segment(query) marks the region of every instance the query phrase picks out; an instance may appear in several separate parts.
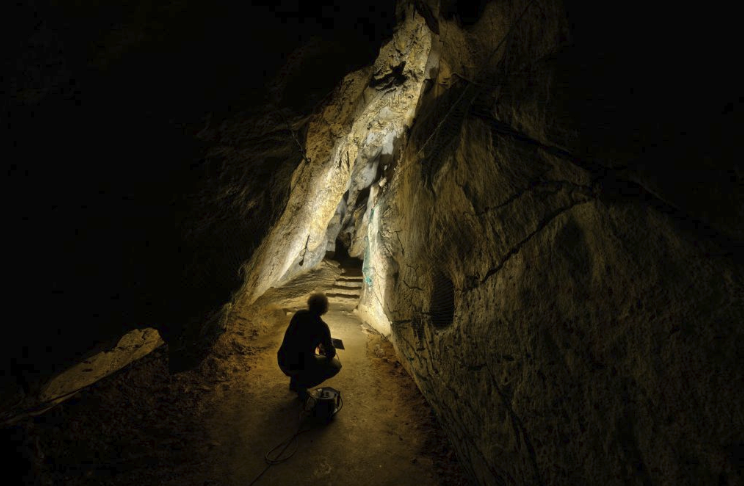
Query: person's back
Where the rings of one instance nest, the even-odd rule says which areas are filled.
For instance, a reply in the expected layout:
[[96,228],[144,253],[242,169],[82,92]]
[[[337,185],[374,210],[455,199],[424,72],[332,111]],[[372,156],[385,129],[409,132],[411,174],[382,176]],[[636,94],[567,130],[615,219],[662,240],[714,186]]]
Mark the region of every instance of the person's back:
[[330,330],[325,322],[316,314],[312,313],[308,310],[300,310],[293,316],[287,329],[281,346],[279,350],[279,362],[281,367],[282,363],[291,370],[298,369],[303,369],[305,364],[315,356],[315,349],[322,344],[328,358],[333,358],[335,350],[331,344]]
[[[298,392],[301,399],[307,396],[307,388],[315,386],[338,373],[341,368],[341,362],[335,357],[336,351],[332,344],[330,330],[327,324],[322,320],[321,315],[326,313],[328,309],[328,301],[324,294],[312,294],[308,300],[308,309],[299,311],[293,316],[287,329],[281,346],[277,353],[279,367],[290,379],[290,390]],[[318,346],[322,346],[324,356],[315,355],[315,351]]]

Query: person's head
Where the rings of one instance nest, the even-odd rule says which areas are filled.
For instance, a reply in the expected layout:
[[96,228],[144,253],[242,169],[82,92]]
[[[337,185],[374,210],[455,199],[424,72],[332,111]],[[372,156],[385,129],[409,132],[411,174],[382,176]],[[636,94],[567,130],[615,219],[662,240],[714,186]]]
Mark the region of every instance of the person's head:
[[309,297],[307,302],[309,311],[314,314],[319,315],[325,314],[328,310],[328,306],[329,306],[327,297],[322,293],[315,293]]

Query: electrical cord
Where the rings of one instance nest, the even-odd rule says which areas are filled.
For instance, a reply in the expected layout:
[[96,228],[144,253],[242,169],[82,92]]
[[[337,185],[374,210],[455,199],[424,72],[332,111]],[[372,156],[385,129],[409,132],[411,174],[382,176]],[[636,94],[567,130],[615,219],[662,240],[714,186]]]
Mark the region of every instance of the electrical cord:
[[[310,396],[305,402],[303,409],[300,413],[299,418],[300,422],[296,431],[287,439],[281,442],[271,449],[264,455],[264,459],[267,465],[247,486],[252,486],[274,465],[280,464],[291,458],[297,451],[299,447],[296,441],[298,436],[310,430],[310,428],[302,430],[303,422],[303,415],[309,416],[309,413],[315,405],[316,399]],[[285,457],[282,456],[292,443],[296,443],[294,449]],[[276,456],[272,458],[272,453],[281,447],[283,447]],[[308,404],[312,401],[312,407],[308,408]]]
[[[283,463],[292,458],[299,448],[299,444],[296,440],[298,436],[312,429],[311,428],[303,429],[303,414],[307,418],[310,416],[317,403],[317,398],[309,394],[303,405],[303,408],[299,415],[299,424],[296,431],[288,438],[278,444],[271,449],[264,455],[264,459],[267,464],[265,468],[247,485],[252,486],[258,482],[261,477],[273,466]],[[328,419],[329,420],[339,412],[343,406],[343,399],[338,394],[339,403],[338,407]],[[287,450],[294,442],[294,448],[286,456],[284,455]],[[340,361],[337,352],[334,357]],[[274,452],[281,448],[275,456]]]
[[[271,467],[285,462],[295,455],[299,448],[299,444],[296,440],[298,436],[311,430],[312,428],[302,429],[303,423],[303,416],[309,417],[317,402],[316,398],[309,395],[304,404],[303,409],[300,413],[299,418],[300,422],[296,431],[287,439],[281,442],[271,449],[264,455],[264,459],[267,465],[247,486],[253,486]],[[339,394],[339,406],[328,419],[332,418],[336,414],[343,408],[343,400]],[[295,446],[288,455],[282,457],[286,451],[294,442]],[[281,449],[278,454],[272,456],[275,451],[281,447]]]

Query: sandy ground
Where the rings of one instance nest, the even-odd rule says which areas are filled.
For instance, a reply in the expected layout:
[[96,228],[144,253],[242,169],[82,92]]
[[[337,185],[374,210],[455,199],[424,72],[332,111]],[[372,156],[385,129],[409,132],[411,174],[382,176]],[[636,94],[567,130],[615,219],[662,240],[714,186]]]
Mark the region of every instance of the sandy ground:
[[265,469],[264,454],[299,429],[304,431],[288,449],[297,451],[284,463],[270,467],[255,485],[468,485],[434,414],[396,358],[392,345],[376,333],[366,330],[348,306],[333,304],[325,317],[333,336],[342,339],[347,349],[338,351],[344,368],[337,376],[320,386],[331,386],[341,391],[344,407],[328,425],[301,419],[301,403],[288,388],[288,380],[276,366],[276,353],[291,314],[287,300],[296,309],[309,290],[322,290],[334,277],[328,274],[326,278],[306,279],[282,298],[274,297],[273,311],[260,318],[244,314],[230,326],[212,355],[195,370],[175,375],[167,374],[167,354],[163,348],[45,414],[3,431],[15,456],[15,472],[20,480],[12,484],[65,485],[153,485],[246,486]]
[[262,350],[250,360],[251,372],[236,377],[234,384],[225,394],[222,412],[211,418],[209,428],[213,438],[224,450],[223,460],[216,463],[215,477],[223,478],[224,485],[246,485],[265,468],[264,453],[302,426],[304,433],[297,438],[297,451],[288,462],[272,467],[261,479],[260,484],[393,485],[435,484],[440,483],[432,456],[422,454],[427,440],[428,411],[413,383],[390,354],[391,346],[383,346],[380,338],[363,332],[361,322],[349,311],[334,311],[325,316],[333,336],[343,339],[346,349],[338,352],[344,368],[338,375],[322,385],[341,390],[344,406],[332,422],[326,425],[300,420],[301,407],[296,395],[288,390],[288,380],[277,367],[275,354],[285,330],[281,328],[255,343]]

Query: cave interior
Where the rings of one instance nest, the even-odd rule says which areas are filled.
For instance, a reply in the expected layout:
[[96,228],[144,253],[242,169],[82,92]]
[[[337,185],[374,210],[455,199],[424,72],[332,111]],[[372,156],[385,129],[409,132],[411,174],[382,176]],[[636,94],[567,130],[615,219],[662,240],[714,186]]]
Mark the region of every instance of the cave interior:
[[368,329],[392,343],[398,360],[433,410],[472,484],[741,484],[744,479],[744,382],[742,368],[744,301],[744,169],[738,145],[744,113],[736,18],[729,8],[632,1],[612,5],[574,0],[411,0],[304,2],[23,0],[3,17],[4,63],[5,203],[10,295],[6,305],[14,311],[3,341],[0,408],[10,449],[16,449],[19,430],[85,388],[158,350],[166,352],[170,375],[198,369],[233,329],[236,316],[252,315],[268,293],[333,261],[363,277],[355,313]]

